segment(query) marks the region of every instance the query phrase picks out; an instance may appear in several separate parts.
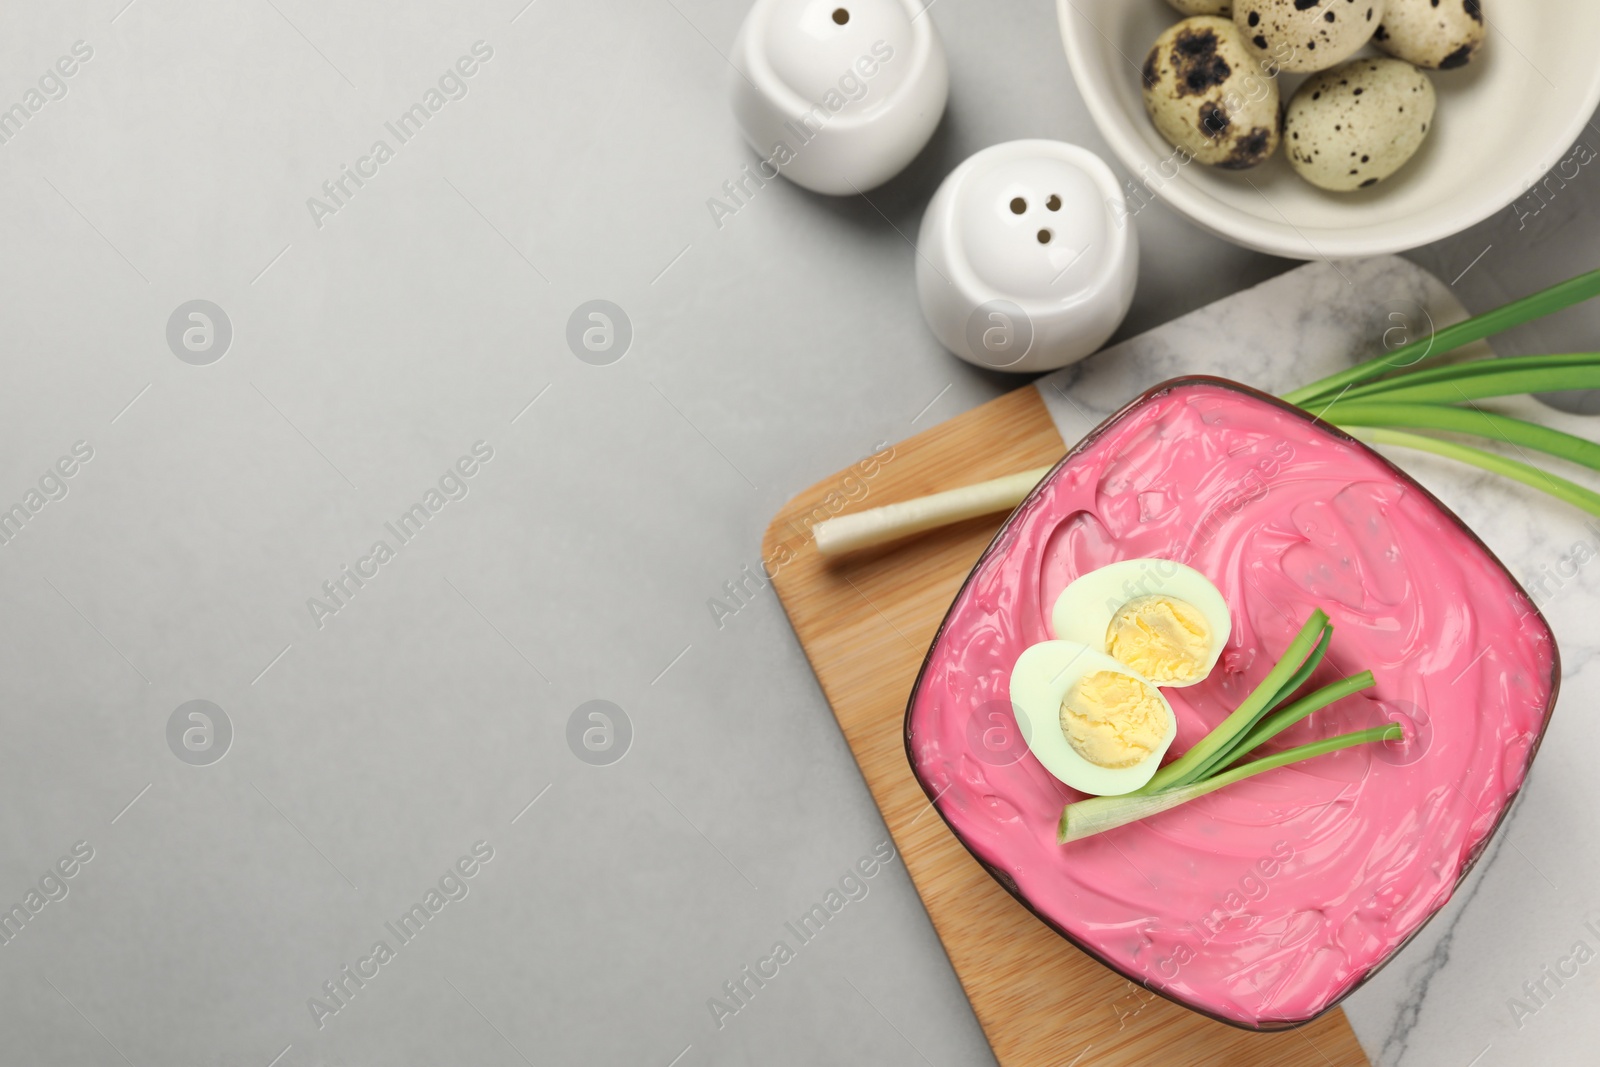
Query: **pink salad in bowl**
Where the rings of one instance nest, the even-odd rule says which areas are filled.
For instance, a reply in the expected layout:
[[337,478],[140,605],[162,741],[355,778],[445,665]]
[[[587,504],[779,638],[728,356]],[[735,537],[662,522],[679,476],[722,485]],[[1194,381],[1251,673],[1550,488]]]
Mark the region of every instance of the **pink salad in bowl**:
[[[1501,563],[1452,512],[1379,454],[1298,409],[1233,382],[1195,376],[1154,387],[1077,444],[1010,518],[959,591],[924,664],[905,715],[906,749],[915,774],[953,832],[1001,883],[1053,929],[1124,976],[1191,1008],[1237,1026],[1268,1031],[1303,1024],[1329,1009],[1378,969],[1447,901],[1487,842],[1525,779],[1555,703],[1559,656],[1547,623]],[[1091,750],[1131,729],[1076,715],[1059,690],[1061,743],[1053,713],[1031,718],[1014,703],[1013,670],[1062,646],[1060,629],[1083,626],[1083,612],[1056,607],[1065,589],[1118,561],[1166,560],[1220,594],[1214,648],[1184,630],[1186,615],[1121,613],[1121,619],[1193,639],[1203,668],[1195,678],[1150,682],[1147,749]],[[1147,754],[1156,782],[1248,701],[1320,608],[1332,628],[1296,683],[1311,689],[1370,670],[1370,683],[1288,724],[1255,757],[1398,723],[1400,738],[1349,747],[1261,772],[1150,815],[1062,844],[1063,808],[1087,798],[1065,780],[1096,793],[1125,793],[1151,774],[1127,780],[1123,751]],[[1074,779],[1072,749],[1116,770]],[[1148,591],[1130,586],[1105,602],[1108,619]],[[1162,708],[1175,720],[1175,736],[1160,736]]]

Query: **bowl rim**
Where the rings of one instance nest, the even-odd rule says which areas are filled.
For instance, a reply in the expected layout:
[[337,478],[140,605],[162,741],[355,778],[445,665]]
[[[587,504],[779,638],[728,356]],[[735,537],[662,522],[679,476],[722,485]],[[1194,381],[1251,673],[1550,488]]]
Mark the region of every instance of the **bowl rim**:
[[[903,723],[903,747],[912,775],[951,834],[992,878],[1037,919],[1069,943],[1127,981],[1198,1014],[1247,1032],[1266,1033],[1296,1029],[1316,1021],[1336,1008],[1397,957],[1441,913],[1468,878],[1517,801],[1532,772],[1533,764],[1546,736],[1558,700],[1562,675],[1559,646],[1547,619],[1522,584],[1467,523],[1404,470],[1367,444],[1296,406],[1243,383],[1213,375],[1189,374],[1168,379],[1149,387],[1097,425],[1067,451],[1007,517],[962,582],[933,637],[908,697]],[[1387,954],[1316,1013],[1302,1018],[1268,1020],[1257,1026],[1214,1012],[1114,963],[1035,907],[1009,875],[986,861],[945,815],[938,802],[947,790],[935,790],[923,776],[912,747],[913,712],[934,656],[956,610],[977,574],[1004,541],[1026,508],[1060,470],[1136,409],[1160,395],[1195,385],[1217,387],[1265,402],[1295,416],[1338,441],[1358,447],[1374,457],[1404,485],[1437,508],[1489,557],[1528,603],[1530,610],[1550,639],[1551,658],[1548,695],[1539,729],[1526,757],[1523,780],[1508,794],[1492,825],[1472,849],[1447,897]]]
[[[1256,251],[1300,260],[1353,258],[1402,252],[1441,240],[1470,229],[1510,205],[1527,192],[1526,186],[1503,198],[1499,193],[1456,218],[1418,227],[1408,221],[1399,226],[1366,225],[1350,228],[1298,227],[1279,211],[1280,223],[1258,218],[1225,204],[1221,213],[1206,211],[1220,202],[1181,177],[1147,188],[1194,225],[1228,241]],[[1148,147],[1122,120],[1113,105],[1110,89],[1088,75],[1091,66],[1085,34],[1073,24],[1080,18],[1098,35],[1105,36],[1073,0],[1056,0],[1059,29],[1073,79],[1097,128],[1122,164],[1134,174],[1152,161],[1146,158]],[[1569,151],[1600,106],[1600,65],[1595,65],[1578,109],[1562,128],[1560,151]]]

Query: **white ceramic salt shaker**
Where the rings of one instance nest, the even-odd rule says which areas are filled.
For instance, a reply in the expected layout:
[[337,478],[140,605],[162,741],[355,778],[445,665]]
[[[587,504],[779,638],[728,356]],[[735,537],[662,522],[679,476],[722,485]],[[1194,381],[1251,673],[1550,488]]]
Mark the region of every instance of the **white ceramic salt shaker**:
[[988,147],[961,163],[936,191],[921,225],[916,266],[918,294],[925,319],[941,342],[959,357],[980,366],[1017,372],[1037,372],[1066,366],[1095,352],[1117,329],[1129,309],[1136,284],[1138,251],[1133,219],[1116,176],[1100,157],[1079,146],[1048,140],[1020,140]]
[[733,79],[733,109],[742,133],[761,159],[757,169],[767,179],[779,173],[807,189],[831,195],[851,195],[878,186],[902,170],[924,147],[941,118],[948,95],[948,70],[943,48],[933,24],[913,0],[756,0],[739,32],[730,58],[738,72]]

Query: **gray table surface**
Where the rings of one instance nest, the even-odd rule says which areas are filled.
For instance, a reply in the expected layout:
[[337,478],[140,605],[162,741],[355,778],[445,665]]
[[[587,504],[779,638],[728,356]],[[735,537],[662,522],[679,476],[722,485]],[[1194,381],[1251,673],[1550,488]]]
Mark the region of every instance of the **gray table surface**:
[[[717,226],[705,203],[749,159],[728,113],[726,52],[746,6],[741,0],[562,0],[322,5],[303,0],[93,0],[0,11],[0,107],[21,100],[79,40],[89,52],[0,148],[7,388],[0,395],[0,507],[41,505],[1,549],[0,900],[25,906],[0,944],[3,1064],[969,1064],[991,1062],[981,1033],[899,861],[849,877],[888,835],[770,589],[718,623],[708,603],[757,565],[765,521],[793,492],[865,454],[1016,386],[943,353],[919,319],[908,239],[941,176],[975,149],[1021,136],[1065,138],[1107,154],[1072,85],[1048,3],[940,0],[931,12],[950,51],[952,103],[935,140],[908,172],[867,199],[825,200],[778,181]],[[1600,186],[1588,168],[1531,216],[1528,204],[1414,256],[1479,308],[1593,265]],[[1158,206],[1141,212],[1141,286],[1124,337],[1292,266],[1224,245]],[[720,1026],[707,1003],[790,936],[785,926],[840,884],[854,898]],[[623,359],[592,366],[568,351],[568,317],[593,298],[622,307],[633,332]],[[479,64],[423,129],[400,145],[385,129],[479,41]],[[232,334],[207,346],[169,345],[169,319],[196,298],[221,307]],[[1583,309],[1509,339],[1507,351],[1592,343],[1600,313]],[[382,138],[396,150],[331,213],[307,205]],[[387,529],[433,489],[444,505],[405,543]],[[434,889],[433,909],[408,938],[391,929]],[[593,719],[591,700],[614,704],[609,748]],[[384,539],[394,558],[363,563]]]

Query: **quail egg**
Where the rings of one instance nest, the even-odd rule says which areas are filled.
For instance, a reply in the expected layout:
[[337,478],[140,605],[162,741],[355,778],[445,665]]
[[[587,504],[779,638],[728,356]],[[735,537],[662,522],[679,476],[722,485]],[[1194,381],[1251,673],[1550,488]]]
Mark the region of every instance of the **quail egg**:
[[1158,686],[1185,687],[1203,680],[1214,667],[1231,633],[1231,616],[1222,594],[1203,574],[1174,560],[1146,558],[1122,561],[1086,573],[1070,583],[1056,599],[1051,616],[1051,631],[1058,640],[1080,643],[1108,655]]
[[1238,0],[1234,3],[1233,19],[1245,37],[1274,70],[1313,71],[1326,69],[1349,57],[1372,37],[1384,16],[1385,0]]
[[1134,791],[1150,781],[1176,734],[1176,717],[1157,686],[1104,653],[1074,642],[1046,641],[1027,648],[1017,660],[1009,680],[1012,708],[1027,746],[1048,772],[1073,789],[1092,795],[1119,795]]
[[1201,15],[1210,15],[1227,17],[1231,14],[1232,0],[1168,0],[1171,6],[1187,16]]
[[1260,164],[1275,151],[1280,139],[1279,92],[1275,79],[1262,71],[1233,22],[1223,18],[1203,16],[1184,19],[1161,34],[1148,54],[1142,69],[1143,101],[1158,131],[1176,148],[1202,163],[1226,169],[1246,169]]
[[1285,113],[1285,142],[1291,166],[1305,179],[1325,190],[1346,191],[1369,187],[1393,175],[1418,151],[1433,122],[1436,96],[1428,76],[1403,60],[1381,58],[1361,58],[1309,77],[1292,98]]
[[1386,0],[1384,17],[1372,39],[1378,49],[1420,67],[1447,70],[1463,66],[1471,60],[1483,43],[1485,36],[1485,26],[1480,0]]

